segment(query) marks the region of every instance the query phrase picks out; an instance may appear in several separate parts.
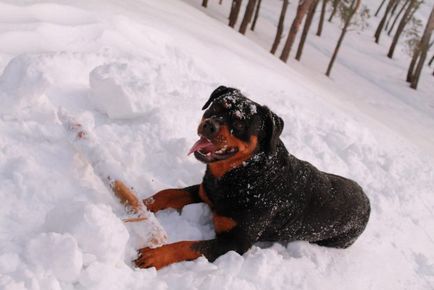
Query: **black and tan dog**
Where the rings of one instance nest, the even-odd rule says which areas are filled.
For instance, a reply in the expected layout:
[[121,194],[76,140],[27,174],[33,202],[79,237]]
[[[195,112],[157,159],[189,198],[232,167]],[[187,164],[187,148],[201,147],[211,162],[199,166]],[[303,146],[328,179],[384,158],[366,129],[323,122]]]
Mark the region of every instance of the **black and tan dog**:
[[138,267],[153,267],[160,268],[175,262],[194,259],[202,255],[211,261],[231,250],[243,254],[257,241],[284,241],[303,240],[329,247],[345,248],[351,245],[365,229],[370,213],[370,204],[361,187],[354,181],[335,175],[320,171],[308,162],[300,160],[289,154],[279,137],[283,128],[283,120],[267,108],[256,103],[243,96],[238,90],[221,86],[214,91],[202,109],[206,110],[198,129],[200,140],[190,149],[197,159],[207,164],[206,172],[201,184],[181,189],[170,189],[159,192],[143,202],[153,212],[167,208],[179,209],[188,204],[202,202],[207,203],[213,212],[213,219],[216,235],[216,239],[201,241],[183,241],[152,249],[146,248],[139,250],[139,257],[135,262]]

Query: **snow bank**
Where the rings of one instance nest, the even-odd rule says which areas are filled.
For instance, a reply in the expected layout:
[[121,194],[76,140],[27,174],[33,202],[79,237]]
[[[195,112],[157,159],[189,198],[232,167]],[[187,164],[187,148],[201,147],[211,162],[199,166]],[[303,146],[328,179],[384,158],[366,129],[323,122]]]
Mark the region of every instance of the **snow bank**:
[[[0,4],[0,43],[0,65],[3,71],[0,77],[0,255],[0,289],[9,289],[338,289],[422,289],[434,284],[432,217],[434,178],[434,164],[425,151],[402,138],[400,134],[367,117],[363,110],[354,110],[332,97],[328,89],[289,68],[244,37],[180,1],[82,1],[57,3]],[[258,245],[242,256],[230,251],[211,264],[203,258],[173,265],[158,272],[153,269],[135,269],[132,264],[137,248],[143,246],[143,232],[139,224],[123,224],[124,210],[103,183],[85,157],[71,145],[57,113],[60,107],[71,113],[88,128],[126,178],[125,182],[144,198],[163,188],[184,186],[200,183],[204,167],[185,154],[196,138],[196,127],[202,115],[200,109],[213,89],[220,84],[236,86],[253,99],[270,107],[285,120],[282,139],[292,154],[312,162],[321,169],[357,179],[370,197],[373,211],[367,230],[353,246],[346,250],[328,249],[302,242]],[[169,234],[169,241],[210,239],[214,237],[210,211],[204,204],[186,206],[181,213],[169,209],[156,216]]]
[[[94,205],[81,202],[70,203],[66,206],[62,206],[52,209],[46,216],[44,226],[48,232],[66,233],[73,235],[86,257],[86,263],[95,260],[107,263],[115,263],[122,261],[125,251],[125,247],[129,237],[128,232],[123,224],[117,216],[113,214],[110,208],[105,205]],[[88,238],[91,233],[92,239]]]

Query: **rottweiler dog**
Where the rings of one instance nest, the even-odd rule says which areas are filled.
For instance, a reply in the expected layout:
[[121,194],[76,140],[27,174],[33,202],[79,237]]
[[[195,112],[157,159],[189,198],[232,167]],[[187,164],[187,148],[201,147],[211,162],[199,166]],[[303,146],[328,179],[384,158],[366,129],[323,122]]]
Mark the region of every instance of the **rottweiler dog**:
[[200,161],[206,164],[206,171],[201,184],[181,189],[169,189],[161,191],[144,201],[148,209],[153,212],[168,208],[180,209],[187,204],[203,202],[209,206],[213,214],[213,222],[216,234],[216,239],[200,241],[183,241],[154,248],[144,248],[139,250],[138,257],[135,262],[138,267],[154,267],[158,269],[176,262],[195,259],[203,255],[210,261],[231,250],[243,254],[257,241],[285,242],[302,240],[328,247],[341,248],[348,248],[365,229],[370,215],[370,202],[362,189],[355,181],[333,174],[322,172],[309,163],[298,159],[289,153],[279,137],[283,129],[284,121],[265,106],[260,105],[244,96],[237,89],[220,86],[211,95],[201,110],[206,110],[198,128],[199,139],[190,151]]

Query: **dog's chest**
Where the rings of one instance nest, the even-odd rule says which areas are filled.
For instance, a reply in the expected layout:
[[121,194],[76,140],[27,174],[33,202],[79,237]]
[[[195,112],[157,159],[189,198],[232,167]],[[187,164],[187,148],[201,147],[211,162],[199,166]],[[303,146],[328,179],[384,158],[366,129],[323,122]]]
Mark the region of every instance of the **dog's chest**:
[[282,179],[279,172],[261,164],[251,164],[253,165],[235,169],[221,178],[215,178],[206,173],[204,180],[204,190],[208,199],[216,210],[225,211],[233,211],[246,209],[254,207],[273,207],[280,196],[275,196],[276,188],[282,187]]

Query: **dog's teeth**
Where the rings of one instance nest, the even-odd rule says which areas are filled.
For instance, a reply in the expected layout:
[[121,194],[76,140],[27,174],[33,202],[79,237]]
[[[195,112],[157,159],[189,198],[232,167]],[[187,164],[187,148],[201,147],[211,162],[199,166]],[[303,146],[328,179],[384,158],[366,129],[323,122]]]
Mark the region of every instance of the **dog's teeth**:
[[209,152],[205,155],[210,156],[211,156],[211,152]]

